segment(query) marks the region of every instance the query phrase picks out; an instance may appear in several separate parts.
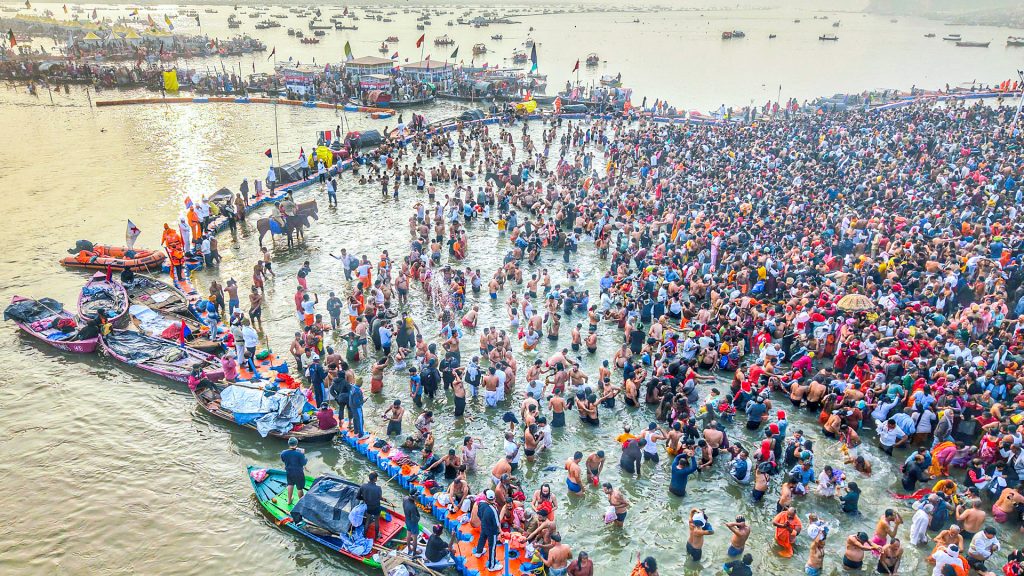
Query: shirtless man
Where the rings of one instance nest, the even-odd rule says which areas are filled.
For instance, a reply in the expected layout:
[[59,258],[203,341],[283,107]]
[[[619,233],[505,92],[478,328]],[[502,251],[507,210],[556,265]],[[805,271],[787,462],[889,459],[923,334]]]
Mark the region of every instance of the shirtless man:
[[809,552],[808,560],[805,567],[805,571],[808,576],[820,576],[823,566],[826,535],[823,533],[812,541]]
[[878,560],[876,571],[880,574],[896,575],[898,572],[904,551],[901,546],[900,539],[894,538],[893,540],[881,548],[881,554]]
[[583,491],[582,472],[579,464],[583,457],[583,452],[576,451],[572,458],[567,460],[564,467],[567,472],[567,477],[566,482],[569,492],[575,494],[579,494]]
[[607,482],[603,484],[603,491],[607,497],[609,505],[615,508],[616,517],[614,524],[618,527],[622,527],[626,518],[628,510],[631,505],[629,501],[624,497],[618,489],[614,488],[611,483]]
[[603,470],[605,462],[605,455],[603,450],[599,450],[587,457],[585,464],[586,466],[588,480],[596,487],[600,485],[600,474]]
[[881,547],[869,541],[867,534],[863,532],[857,534],[848,536],[843,560],[843,566],[849,570],[860,570],[863,566],[864,555],[867,550],[881,550]]
[[702,555],[702,551],[704,536],[714,534],[713,530],[708,529],[706,518],[702,510],[696,509],[692,509],[690,513],[688,522],[689,528],[689,534],[686,549],[687,554],[693,562],[700,562]]
[[809,385],[806,394],[807,408],[813,415],[821,410],[821,402],[827,392],[827,387],[822,383],[816,380],[812,380]]
[[732,533],[730,544],[727,551],[727,555],[732,558],[741,556],[744,551],[745,544],[750,535],[750,526],[746,524],[744,516],[737,516],[734,522],[728,522],[724,524]]
[[571,549],[566,545],[561,542],[561,538],[558,532],[550,535],[551,546],[548,551],[547,558],[543,560],[546,567],[547,567],[549,576],[566,576],[569,562],[571,559]]
[[1003,489],[998,500],[993,505],[991,510],[994,518],[997,523],[1005,523],[1011,518],[1014,512],[1015,503],[1024,503],[1024,496],[1015,489],[1008,487]]
[[396,399],[391,406],[384,412],[383,417],[387,422],[387,436],[393,435],[398,436],[402,434],[402,420],[405,413],[405,409],[401,407],[401,401]]
[[981,502],[976,500],[972,502],[969,508],[962,505],[956,506],[956,519],[960,524],[962,528],[962,535],[965,540],[970,541],[974,535],[981,531],[988,515],[981,508]]
[[495,465],[491,468],[491,483],[496,486],[500,483],[500,480],[504,475],[511,474],[512,470],[511,465],[506,456],[503,455]]

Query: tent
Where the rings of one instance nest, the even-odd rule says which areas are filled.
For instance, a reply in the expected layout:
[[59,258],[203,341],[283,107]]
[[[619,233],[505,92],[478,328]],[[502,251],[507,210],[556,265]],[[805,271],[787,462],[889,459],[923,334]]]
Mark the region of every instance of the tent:
[[130,44],[135,45],[141,42],[142,40],[141,36],[133,30],[129,30],[124,36],[125,41]]
[[308,167],[302,160],[298,160],[279,166],[273,167],[277,180],[277,185],[281,186],[301,180],[303,176],[303,170]]
[[345,140],[351,143],[352,148],[363,148],[377,146],[384,140],[378,130],[368,130],[366,131],[355,131],[347,133]]
[[467,121],[482,120],[486,117],[484,111],[477,109],[471,109],[463,112],[458,118],[462,121]]
[[98,44],[102,42],[101,38],[93,32],[89,32],[82,40],[84,43],[91,44]]

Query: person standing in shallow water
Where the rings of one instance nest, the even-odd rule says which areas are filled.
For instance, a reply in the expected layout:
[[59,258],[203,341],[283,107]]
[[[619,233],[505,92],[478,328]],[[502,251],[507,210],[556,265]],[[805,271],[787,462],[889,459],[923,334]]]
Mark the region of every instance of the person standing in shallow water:
[[297,488],[299,500],[303,497],[305,489],[305,467],[308,462],[303,449],[298,448],[298,441],[294,436],[288,439],[288,449],[281,452],[280,457],[285,467],[287,486],[288,504],[291,505],[293,500],[293,493]]

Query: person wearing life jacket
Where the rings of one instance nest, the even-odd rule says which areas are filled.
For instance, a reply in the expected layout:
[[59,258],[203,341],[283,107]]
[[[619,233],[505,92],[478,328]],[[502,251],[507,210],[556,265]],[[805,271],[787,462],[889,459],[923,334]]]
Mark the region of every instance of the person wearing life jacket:
[[184,281],[183,272],[183,265],[185,256],[180,244],[178,244],[169,249],[170,264],[172,277],[180,281]]

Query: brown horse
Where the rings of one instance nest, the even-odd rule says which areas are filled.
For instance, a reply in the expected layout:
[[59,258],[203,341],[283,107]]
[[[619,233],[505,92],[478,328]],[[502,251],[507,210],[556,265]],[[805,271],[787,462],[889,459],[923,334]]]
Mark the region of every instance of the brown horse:
[[[310,227],[310,218],[318,221],[318,207],[315,200],[295,204],[295,215],[285,216],[285,221],[281,222],[279,217],[274,217],[283,233],[287,235],[288,248],[293,246],[292,233],[296,234],[296,241],[303,239],[303,228]],[[259,246],[263,246],[262,241],[265,235],[271,231],[271,219],[266,217],[258,219],[256,227],[259,233]]]

